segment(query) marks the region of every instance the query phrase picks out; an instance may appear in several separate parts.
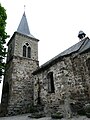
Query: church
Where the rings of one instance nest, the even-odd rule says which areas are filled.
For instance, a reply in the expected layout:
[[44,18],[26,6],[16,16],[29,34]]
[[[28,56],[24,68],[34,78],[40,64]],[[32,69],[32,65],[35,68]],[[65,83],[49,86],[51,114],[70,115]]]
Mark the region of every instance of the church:
[[69,48],[48,61],[44,64],[40,66],[39,67],[38,54],[38,44],[39,40],[33,36],[30,32],[25,12],[24,12],[19,25],[17,31],[14,32],[7,45],[8,46],[8,50],[6,66],[4,80],[3,87],[1,104],[2,112],[4,116],[8,116],[29,113],[32,107],[33,110],[33,106],[40,106],[43,108],[43,112],[47,115],[48,113],[49,115],[56,112],[60,112],[61,113],[65,116],[69,116],[73,113],[76,113],[78,109],[75,109],[76,106],[80,104],[82,107],[90,102],[90,39],[81,31],[79,32],[78,37],[80,38],[79,42]]

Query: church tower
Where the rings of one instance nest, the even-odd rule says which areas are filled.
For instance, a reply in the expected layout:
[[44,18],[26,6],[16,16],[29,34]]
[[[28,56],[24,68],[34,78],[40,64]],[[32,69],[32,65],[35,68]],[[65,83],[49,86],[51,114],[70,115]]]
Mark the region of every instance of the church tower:
[[38,58],[38,42],[39,40],[37,39],[30,33],[26,16],[24,11],[24,13],[21,20],[17,30],[12,36],[7,45],[8,45],[8,50],[6,68],[4,80],[2,96],[2,111],[4,111],[4,114],[7,115],[13,115],[25,113],[29,112],[30,108],[33,104],[33,87],[32,72],[37,69],[38,65],[39,65]]

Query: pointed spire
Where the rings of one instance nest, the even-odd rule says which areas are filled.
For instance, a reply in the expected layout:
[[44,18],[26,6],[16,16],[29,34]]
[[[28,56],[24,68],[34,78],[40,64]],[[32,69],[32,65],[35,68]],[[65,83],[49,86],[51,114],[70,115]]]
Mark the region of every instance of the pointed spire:
[[32,35],[30,33],[28,24],[27,19],[25,14],[25,10],[22,17],[22,18],[18,27],[17,32],[21,33],[25,35]]

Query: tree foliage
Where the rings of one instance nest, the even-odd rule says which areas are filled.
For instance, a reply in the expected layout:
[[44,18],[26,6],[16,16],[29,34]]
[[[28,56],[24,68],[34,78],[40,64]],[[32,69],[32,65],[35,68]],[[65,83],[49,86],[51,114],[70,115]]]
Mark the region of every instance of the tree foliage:
[[4,60],[6,55],[6,48],[5,47],[6,39],[9,37],[5,31],[6,25],[6,21],[7,17],[6,10],[5,11],[4,7],[2,7],[1,3],[0,5],[0,75],[1,77],[4,73],[5,64]]

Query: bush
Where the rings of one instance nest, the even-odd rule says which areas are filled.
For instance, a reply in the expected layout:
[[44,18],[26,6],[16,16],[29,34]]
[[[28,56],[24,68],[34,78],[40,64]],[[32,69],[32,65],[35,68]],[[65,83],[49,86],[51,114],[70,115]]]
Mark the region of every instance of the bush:
[[90,113],[90,104],[86,104],[84,108],[86,113]]
[[38,112],[40,113],[33,113],[29,116],[28,117],[32,118],[36,118],[36,119],[40,118],[45,117],[44,113],[42,113]]
[[62,113],[54,113],[56,114],[52,114],[51,117],[55,119],[59,119],[63,118],[63,117]]
[[89,119],[90,117],[90,104],[86,104],[84,108],[86,113],[86,115]]

